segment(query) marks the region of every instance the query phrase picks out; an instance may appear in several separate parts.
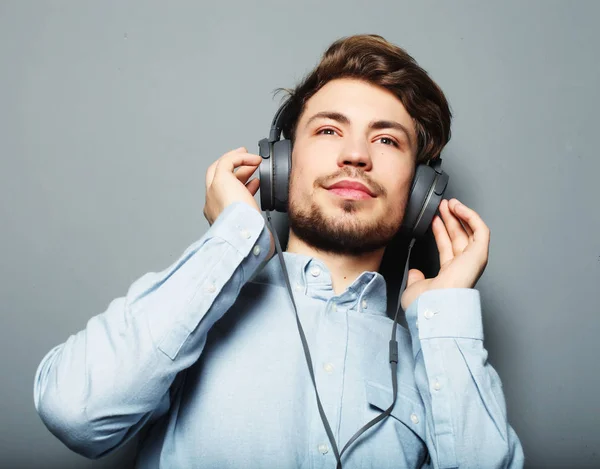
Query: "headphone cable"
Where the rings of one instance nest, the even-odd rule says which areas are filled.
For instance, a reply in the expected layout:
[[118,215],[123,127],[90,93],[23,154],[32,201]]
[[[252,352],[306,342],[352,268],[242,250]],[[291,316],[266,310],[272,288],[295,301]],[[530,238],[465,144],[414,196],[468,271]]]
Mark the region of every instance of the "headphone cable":
[[266,214],[269,227],[273,235],[278,256],[284,276],[285,283],[294,309],[297,325],[309,372],[315,393],[319,413],[332,448],[337,462],[336,469],[342,469],[341,457],[347,448],[361,435],[367,430],[389,416],[395,405],[397,397],[397,374],[398,352],[398,343],[396,339],[396,334],[398,315],[401,308],[401,297],[406,285],[408,274],[410,254],[416,239],[414,238],[410,241],[407,259],[405,265],[404,273],[398,297],[398,302],[393,324],[391,338],[389,344],[389,359],[391,371],[393,395],[393,400],[390,406],[376,417],[363,426],[353,435],[340,452],[337,445],[330,425],[324,411],[317,388],[311,357],[308,345],[300,320],[291,287],[288,274],[277,233],[272,224],[270,211],[266,210]]

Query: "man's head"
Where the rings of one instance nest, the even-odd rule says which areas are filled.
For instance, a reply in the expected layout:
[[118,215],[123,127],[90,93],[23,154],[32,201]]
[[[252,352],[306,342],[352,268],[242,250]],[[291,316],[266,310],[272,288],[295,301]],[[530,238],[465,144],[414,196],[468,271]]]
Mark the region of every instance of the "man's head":
[[[440,89],[405,51],[377,36],[360,35],[338,40],[329,47],[318,66],[290,93],[290,100],[284,115],[284,135],[292,140],[293,148],[288,211],[291,231],[298,237],[318,249],[341,254],[356,254],[375,251],[386,246],[398,231],[403,217],[416,165],[437,157],[449,139],[451,114],[446,99]],[[354,191],[348,187],[331,187],[359,181],[366,187],[367,193]]]

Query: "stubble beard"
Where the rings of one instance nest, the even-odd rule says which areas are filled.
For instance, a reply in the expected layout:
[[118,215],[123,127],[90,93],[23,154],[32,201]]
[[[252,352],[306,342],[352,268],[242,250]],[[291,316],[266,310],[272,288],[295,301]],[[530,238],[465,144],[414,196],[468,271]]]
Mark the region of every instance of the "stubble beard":
[[358,217],[357,212],[364,210],[360,205],[361,201],[345,200],[341,201],[341,209],[343,213],[337,216],[326,216],[321,206],[313,201],[302,204],[290,197],[288,211],[290,229],[300,239],[318,250],[334,254],[355,255],[373,252],[386,246],[391,242],[398,231],[400,223],[397,213],[392,213],[379,219],[366,221]]

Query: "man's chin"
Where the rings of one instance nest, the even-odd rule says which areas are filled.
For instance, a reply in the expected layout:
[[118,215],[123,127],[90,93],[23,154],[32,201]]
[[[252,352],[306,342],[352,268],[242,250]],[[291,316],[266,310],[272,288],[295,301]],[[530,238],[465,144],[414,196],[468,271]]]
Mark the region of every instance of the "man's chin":
[[313,220],[299,219],[289,225],[295,236],[307,244],[321,251],[339,254],[357,255],[372,252],[385,247],[393,237],[393,233],[387,233],[387,229],[381,229],[371,226],[363,226],[356,224],[348,223],[338,220],[334,223],[313,223]]

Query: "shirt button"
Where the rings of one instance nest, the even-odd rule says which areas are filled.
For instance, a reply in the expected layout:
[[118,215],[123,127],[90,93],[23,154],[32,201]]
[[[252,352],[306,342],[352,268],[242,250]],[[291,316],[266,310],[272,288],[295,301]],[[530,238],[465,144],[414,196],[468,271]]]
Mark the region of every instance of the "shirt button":
[[337,310],[337,306],[336,304],[333,304],[332,303],[331,308],[335,313]]
[[416,321],[416,325],[415,323],[417,330],[419,327],[418,318]]
[[321,271],[322,270],[318,267],[315,267],[311,269],[311,275],[314,277],[316,277],[320,275]]
[[424,312],[424,316],[426,319],[430,319],[434,316],[434,312],[428,309]]
[[206,291],[210,293],[214,293],[216,290],[216,286],[213,284],[209,285],[206,289]]
[[436,380],[433,386],[436,391],[439,391],[441,389],[441,385],[438,380]]
[[244,229],[240,231],[240,234],[247,239],[249,239],[251,236],[250,232],[248,230]]
[[326,454],[328,451],[328,446],[325,444],[320,444],[318,447],[318,451],[322,454]]
[[297,291],[301,291],[303,287],[302,286],[301,284],[296,284],[295,286],[295,290]]
[[416,414],[412,413],[410,417],[412,422],[415,424],[418,424],[419,422],[419,420]]
[[253,249],[253,253],[256,257],[257,256],[260,254],[261,250],[260,246],[256,245]]
[[367,301],[366,299],[362,301],[362,307],[363,309],[367,309]]
[[326,363],[323,368],[326,373],[331,374],[333,372],[334,368],[332,364],[330,363]]

